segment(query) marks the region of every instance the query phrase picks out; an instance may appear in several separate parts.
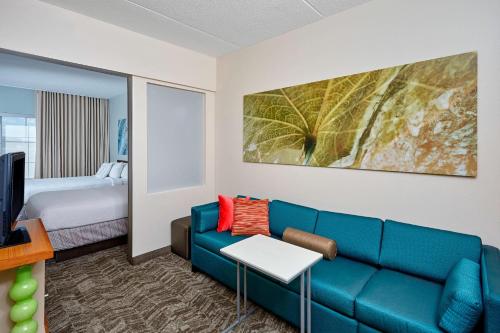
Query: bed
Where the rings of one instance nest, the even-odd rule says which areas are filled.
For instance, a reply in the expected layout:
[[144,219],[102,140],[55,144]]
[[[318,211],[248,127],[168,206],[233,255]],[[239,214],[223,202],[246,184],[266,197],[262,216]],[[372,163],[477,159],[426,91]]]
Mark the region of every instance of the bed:
[[[75,254],[81,255],[83,247],[90,246],[111,240],[108,245],[125,242],[128,229],[128,185],[108,186],[75,190],[49,191],[32,195],[26,204],[24,214],[27,219],[36,218],[41,218],[53,247],[56,252],[56,261],[59,254],[65,253],[76,248]],[[86,253],[94,251],[83,251]]]
[[24,200],[25,205],[33,195],[44,192],[55,191],[85,189],[107,187],[125,184],[127,183],[127,179],[121,178],[112,178],[110,177],[100,178],[96,176],[83,176],[79,177],[52,178],[36,179],[25,179],[25,191]]

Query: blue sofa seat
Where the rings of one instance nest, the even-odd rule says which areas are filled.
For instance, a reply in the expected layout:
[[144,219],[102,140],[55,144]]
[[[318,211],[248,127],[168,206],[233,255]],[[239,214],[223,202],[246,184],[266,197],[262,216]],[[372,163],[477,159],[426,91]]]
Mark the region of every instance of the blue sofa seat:
[[[333,260],[322,260],[313,267],[311,273],[311,287],[312,299],[323,305],[336,310],[351,317],[354,317],[354,307],[355,299],[371,276],[378,270],[375,267],[343,257],[338,256]],[[300,277],[288,284],[281,283],[283,286],[300,294]]]
[[334,261],[322,260],[312,268],[311,290],[313,299],[322,304],[354,318],[354,308],[356,298],[372,275],[376,273],[377,269],[375,267],[339,256]]
[[422,333],[427,332],[442,332],[438,326],[438,307],[443,287],[441,284],[387,269],[383,269],[374,274],[356,300],[355,310],[356,314],[356,319],[372,327],[383,331],[392,332]]
[[[450,272],[457,263],[465,258],[480,266],[482,286],[476,285],[483,297],[484,308],[482,321],[475,327],[474,333],[483,328],[486,333],[500,332],[500,253],[497,248],[482,245],[480,239],[475,236],[367,217],[322,211],[277,200],[270,202],[270,223],[271,237],[281,239],[285,227],[292,227],[333,239],[337,242],[337,258],[331,261],[322,260],[312,268],[312,332],[372,333],[383,332],[445,332],[440,325],[440,314],[439,307],[443,300],[444,285],[452,280]],[[246,238],[242,236],[232,237],[230,232],[217,233],[218,203],[192,207],[192,265],[232,288],[236,287],[236,264],[219,253],[221,248]],[[299,314],[299,278],[288,285],[279,282],[250,269],[248,273],[248,295],[251,300],[293,324],[298,326]],[[459,323],[451,320],[448,332],[460,332]],[[463,311],[459,300],[454,300],[458,314]]]

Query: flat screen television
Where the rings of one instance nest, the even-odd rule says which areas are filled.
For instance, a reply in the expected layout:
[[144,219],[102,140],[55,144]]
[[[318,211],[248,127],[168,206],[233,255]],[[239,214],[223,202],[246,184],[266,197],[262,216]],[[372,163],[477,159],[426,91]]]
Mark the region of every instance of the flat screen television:
[[0,157],[0,247],[11,246],[20,244],[30,242],[29,234],[25,228],[12,229],[24,203],[24,191],[25,169],[25,152],[6,153]]

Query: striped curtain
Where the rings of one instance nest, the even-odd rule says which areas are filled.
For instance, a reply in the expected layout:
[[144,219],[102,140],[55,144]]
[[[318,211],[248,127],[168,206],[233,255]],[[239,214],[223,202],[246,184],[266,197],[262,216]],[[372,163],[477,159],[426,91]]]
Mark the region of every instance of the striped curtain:
[[58,93],[39,91],[37,95],[37,135],[36,178],[69,177],[94,175],[102,163],[109,161],[109,103],[107,99],[87,97]]

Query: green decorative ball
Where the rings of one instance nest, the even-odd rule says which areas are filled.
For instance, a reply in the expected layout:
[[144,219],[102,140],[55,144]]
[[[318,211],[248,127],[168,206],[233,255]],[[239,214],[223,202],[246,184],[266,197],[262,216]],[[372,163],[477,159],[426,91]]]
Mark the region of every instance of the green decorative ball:
[[14,283],[11,288],[9,292],[9,296],[13,301],[18,302],[30,298],[36,291],[38,286],[38,282],[32,278],[28,278],[28,279]]
[[31,298],[26,300],[21,301],[13,305],[10,312],[10,319],[14,322],[19,323],[31,319],[37,310],[37,301]]
[[16,273],[16,277],[15,282],[18,282],[26,280],[32,278],[32,266],[28,265],[27,265],[17,268]]
[[12,328],[10,333],[36,333],[38,328],[38,324],[35,320],[31,319],[18,323]]

